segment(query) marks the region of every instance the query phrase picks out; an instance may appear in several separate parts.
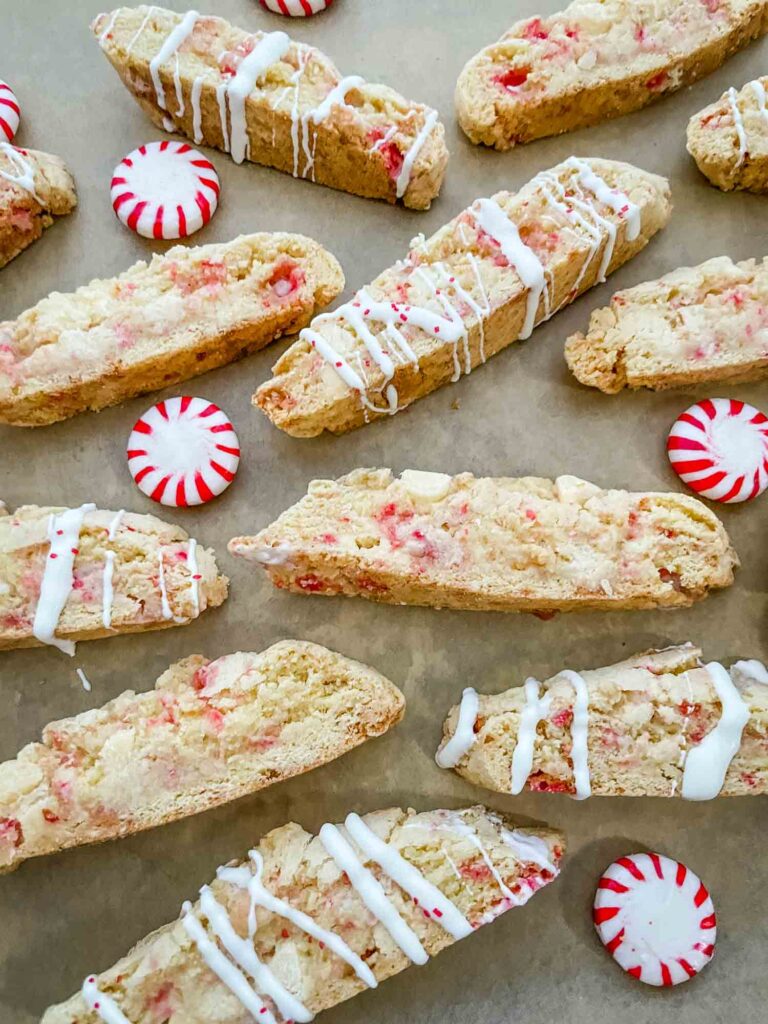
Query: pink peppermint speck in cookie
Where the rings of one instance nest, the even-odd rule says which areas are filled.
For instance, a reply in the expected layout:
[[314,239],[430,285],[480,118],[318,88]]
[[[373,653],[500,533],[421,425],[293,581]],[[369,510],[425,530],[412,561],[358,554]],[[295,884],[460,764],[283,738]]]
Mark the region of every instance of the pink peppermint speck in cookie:
[[146,238],[163,239],[177,239],[191,235],[208,223],[217,209],[220,185],[218,176],[212,163],[199,152],[185,143],[165,140],[140,146],[125,157],[113,172],[110,195],[113,208],[119,220],[128,228]]

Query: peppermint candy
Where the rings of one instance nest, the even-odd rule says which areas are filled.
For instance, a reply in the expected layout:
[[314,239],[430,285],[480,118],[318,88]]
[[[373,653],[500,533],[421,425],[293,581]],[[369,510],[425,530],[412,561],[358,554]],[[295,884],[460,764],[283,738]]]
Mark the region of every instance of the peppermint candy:
[[4,81],[0,79],[0,141],[5,140],[8,144],[12,141],[19,127],[20,115],[20,108],[17,98],[10,86]]
[[186,143],[165,140],[146,144],[129,153],[114,170],[111,185],[111,200],[114,211],[123,224],[143,237],[159,239],[178,239],[192,234],[208,223],[216,210],[220,191],[219,178],[211,162]]
[[683,864],[656,853],[641,853],[618,858],[600,878],[594,904],[593,920],[601,940],[610,954],[625,971],[644,983],[655,986],[673,986],[692,979],[713,957],[716,939],[716,917],[709,892],[698,877]]
[[206,503],[226,490],[236,475],[240,457],[240,448],[238,438],[228,418],[218,406],[201,398],[186,396],[161,401],[146,412],[135,424],[127,445],[127,456],[131,475],[142,493],[163,505],[179,507]]
[[752,406],[737,400],[716,398],[704,400],[691,406],[675,422],[667,439],[667,454],[674,470],[687,485],[705,498],[725,503],[735,503],[754,499],[768,487],[768,417]]
[[261,6],[272,12],[292,17],[306,17],[320,12],[331,6],[333,0],[260,0]]

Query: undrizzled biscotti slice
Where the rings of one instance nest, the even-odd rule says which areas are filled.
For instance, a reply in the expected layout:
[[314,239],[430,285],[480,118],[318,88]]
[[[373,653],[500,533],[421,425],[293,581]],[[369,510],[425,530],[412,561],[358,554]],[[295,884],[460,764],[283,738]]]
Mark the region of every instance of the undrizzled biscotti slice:
[[38,151],[19,148],[4,142],[0,144],[0,269],[40,237],[45,229],[53,224],[54,218],[70,214],[78,202],[74,182],[63,161],[57,156]]
[[333,760],[372,737],[382,735],[403,716],[404,698],[395,686],[372,669],[312,643],[283,640],[261,653],[235,653],[212,661],[196,655],[172,665],[148,693],[125,692],[104,706],[46,726],[41,743],[28,744],[16,759],[0,764],[0,871],[13,869],[26,859],[74,846],[117,838],[207,810]]
[[112,968],[86,978],[80,993],[46,1011],[41,1024],[96,1024],[100,1021],[158,1024],[159,1020],[224,1024],[306,1022],[319,1013],[432,956],[528,899],[557,876],[565,842],[559,834],[546,828],[516,828],[507,818],[477,806],[460,810],[405,811],[395,808],[347,817],[343,825],[324,824],[316,837],[294,822],[269,832],[244,861],[220,868],[214,881],[202,888],[196,904],[184,903],[180,919],[153,932]]
[[389,469],[358,470],[336,481],[312,481],[307,495],[256,536],[230,540],[229,551],[263,567],[277,587],[304,594],[355,595],[382,602],[477,610],[526,611],[545,615],[561,610],[646,608],[686,606],[706,596],[709,590],[730,585],[737,560],[721,522],[702,503],[686,495],[605,490],[573,476],[563,476],[554,481],[537,478],[477,478],[467,472],[456,476],[407,470],[396,479]]
[[92,503],[75,508],[24,506],[9,514],[0,506],[0,650],[49,644],[74,655],[74,642],[190,623],[208,608],[221,605],[226,598],[228,579],[219,574],[212,550],[201,547],[181,529],[150,515],[99,510]]
[[715,257],[695,267],[681,268],[652,281],[615,293],[608,306],[592,312],[587,334],[576,333],[567,340],[564,352],[568,366],[580,382],[612,395],[625,387],[661,389],[712,381],[754,380],[768,374],[768,258],[734,263],[728,256]]
[[318,243],[301,235],[260,233],[199,247],[177,246],[147,263],[140,261],[115,278],[97,279],[69,294],[54,292],[12,321],[0,322],[0,421],[21,427],[47,425],[88,410],[99,410],[133,396],[183,381],[228,363],[301,328],[342,290],[345,278],[336,259]]
[[273,378],[259,388],[253,400],[279,428],[294,436],[314,436],[325,430],[341,433],[395,412],[468,372],[517,339],[528,338],[534,328],[640,251],[667,222],[671,212],[667,180],[624,163],[609,160],[572,158],[536,176],[517,193],[501,192],[489,199],[479,199],[429,239],[416,238],[406,258],[383,272],[350,301],[329,314],[315,318],[273,366]]
[[496,42],[481,51],[468,62],[457,81],[456,102],[460,125],[472,141],[502,150],[539,138],[569,131],[637,110],[715,70],[725,59],[768,30],[768,3],[764,0],[600,0],[576,0],[562,11],[547,17],[536,17],[517,22]]
[[702,663],[701,651],[691,643],[660,650],[647,651],[610,666],[578,673],[567,669],[542,684],[533,679],[497,695],[479,695],[472,689],[465,690],[461,705],[451,710],[437,758],[440,767],[453,768],[467,780],[497,791],[516,794],[527,788],[538,792],[567,793],[582,798],[592,795],[681,797],[696,800],[768,793],[768,673],[759,662],[737,662],[728,673],[720,663]]
[[731,87],[716,101],[692,116],[687,127],[687,148],[702,173],[717,187],[725,191],[737,189],[761,193],[768,191],[768,114],[766,91],[768,87],[768,75],[749,82],[739,91]]
[[408,208],[427,209],[440,190],[448,157],[444,129],[435,110],[408,100],[388,86],[368,83],[358,75],[343,77],[330,58],[313,46],[291,40],[284,32],[247,32],[218,17],[189,12],[182,15],[158,6],[121,7],[95,18],[92,29],[111,64],[154,125],[228,152],[238,164],[245,159],[360,196],[403,202]]

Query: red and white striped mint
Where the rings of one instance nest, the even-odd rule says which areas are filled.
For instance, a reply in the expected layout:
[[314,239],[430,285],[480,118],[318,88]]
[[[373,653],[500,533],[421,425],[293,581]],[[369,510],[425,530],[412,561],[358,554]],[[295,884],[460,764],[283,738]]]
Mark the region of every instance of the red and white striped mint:
[[19,127],[20,117],[20,108],[17,98],[9,84],[0,79],[0,141],[11,143]]
[[178,239],[192,234],[208,223],[216,210],[220,191],[219,178],[212,163],[199,152],[183,142],[164,140],[142,145],[127,155],[114,170],[111,182],[111,200],[114,211],[123,224],[143,237],[159,239]]
[[713,957],[716,939],[716,918],[710,894],[699,878],[683,864],[657,853],[640,853],[621,857],[610,866],[600,879],[594,903],[593,920],[601,940],[618,964],[628,973],[644,983],[655,986],[673,986],[692,979]]
[[320,12],[331,6],[333,0],[260,0],[261,6],[272,12],[292,17],[306,17]]
[[127,445],[127,454],[130,472],[140,490],[147,496],[163,505],[179,507],[206,503],[222,493],[234,479],[239,465],[240,449],[238,438],[227,416],[218,406],[204,399],[185,396],[161,401],[146,412],[135,424]]
[[738,400],[715,398],[704,400],[690,407],[675,421],[667,441],[667,453],[673,468],[687,485],[705,498],[725,503],[735,503],[754,499],[768,487],[768,417],[754,407]]

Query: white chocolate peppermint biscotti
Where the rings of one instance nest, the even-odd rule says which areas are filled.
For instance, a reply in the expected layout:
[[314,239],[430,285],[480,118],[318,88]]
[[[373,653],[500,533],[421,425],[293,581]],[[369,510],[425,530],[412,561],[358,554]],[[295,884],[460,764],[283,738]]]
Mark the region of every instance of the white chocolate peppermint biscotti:
[[0,764],[0,872],[15,869],[23,860],[80,845],[113,839],[199,813],[332,761],[370,738],[383,734],[402,717],[405,702],[399,690],[376,671],[315,644],[283,640],[261,653],[236,653],[212,661],[195,655],[169,667],[150,692],[127,691],[103,707],[46,726],[41,743],[31,743],[13,760]]
[[44,152],[19,148],[0,141],[0,269],[40,237],[45,229],[51,226],[56,218],[70,213],[76,207],[77,199],[73,178],[60,158]]
[[130,397],[180,382],[224,365],[301,328],[342,290],[345,278],[336,259],[318,243],[301,235],[260,233],[199,247],[177,246],[147,263],[140,261],[115,278],[97,279],[69,294],[54,292],[12,321],[0,322],[0,422],[21,426],[48,425],[87,410],[100,410]]
[[219,574],[212,550],[200,547],[185,531],[150,515],[98,510],[92,503],[75,508],[23,506],[10,515],[0,508],[0,650],[49,644],[73,655],[75,642],[190,623],[208,608],[221,605],[227,597],[228,579]]
[[760,379],[768,373],[768,258],[736,263],[727,256],[715,257],[695,267],[681,268],[652,281],[618,292],[611,298],[610,305],[593,311],[587,334],[575,333],[566,342],[565,357],[570,369],[580,382],[612,395],[625,388],[661,389],[710,382],[728,382]]
[[736,662],[729,673],[720,663],[703,664],[699,648],[686,644],[656,651],[647,651],[612,666],[578,673],[568,669],[541,684],[533,678],[498,695],[478,695],[471,687],[465,690],[460,706],[451,709],[436,760],[442,768],[453,768],[465,779],[494,790],[515,795],[527,788],[536,792],[567,793],[583,799],[591,795],[680,797],[693,800],[768,793],[768,671],[757,661]]
[[517,339],[527,339],[535,327],[639,252],[668,221],[671,211],[667,180],[624,163],[609,160],[572,158],[536,176],[517,193],[501,192],[489,199],[479,199],[429,239],[416,238],[406,259],[387,269],[335,312],[315,318],[273,366],[273,378],[259,388],[253,400],[279,428],[294,436],[314,436],[326,430],[339,434],[398,411],[471,370]]
[[560,13],[518,21],[496,42],[484,48],[467,63],[458,80],[456,92],[457,113],[462,128],[473,142],[504,150],[518,144],[580,128],[637,110],[715,70],[731,55],[768,30],[768,3],[764,0],[600,0],[576,0]]
[[283,31],[246,33],[220,17],[199,15],[195,10],[182,15],[158,6],[121,7],[95,18],[92,29],[111,64],[154,125],[228,152],[238,164],[245,159],[360,196],[403,202],[408,208],[427,209],[440,190],[448,158],[444,129],[435,110],[408,100],[388,86],[369,83],[357,75],[343,77],[330,58],[313,46],[291,40]]
[[358,470],[336,481],[320,480],[310,483],[308,495],[255,536],[230,540],[229,551],[263,567],[278,588],[305,594],[361,596],[380,602],[466,609],[550,614],[560,610],[621,609],[688,606],[714,589],[731,585],[737,559],[720,520],[700,502],[686,495],[605,490],[575,477],[563,476],[554,481],[537,478],[477,478],[466,472],[457,476],[406,470],[396,479],[389,469]]
[[196,904],[184,903],[180,919],[153,932],[109,970],[86,978],[79,994],[46,1011],[40,1024],[157,1024],[161,1021],[216,1024],[308,1022],[316,1015],[437,954],[511,908],[522,905],[557,876],[565,844],[558,832],[541,828],[516,828],[508,819],[478,806],[459,810],[405,811],[395,808],[347,816],[343,825],[325,824],[315,837],[293,822],[268,833],[244,861],[219,868],[215,881],[202,887]]
[[732,86],[716,101],[692,116],[687,127],[687,148],[702,173],[714,185],[724,191],[743,190],[759,193],[768,192],[768,109],[766,103],[768,84],[768,75],[748,82],[739,92]]

